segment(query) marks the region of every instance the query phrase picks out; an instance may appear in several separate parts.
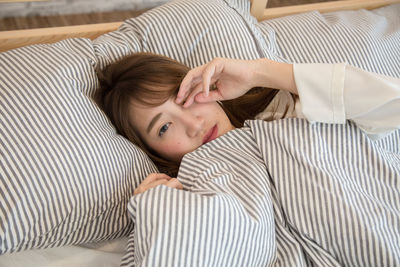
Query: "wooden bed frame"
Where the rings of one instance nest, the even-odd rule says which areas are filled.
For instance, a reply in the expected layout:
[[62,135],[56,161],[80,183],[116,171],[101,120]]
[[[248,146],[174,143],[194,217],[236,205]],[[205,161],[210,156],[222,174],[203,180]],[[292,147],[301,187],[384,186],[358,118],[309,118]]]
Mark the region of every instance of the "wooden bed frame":
[[[86,25],[58,27],[9,31],[4,31],[0,32],[0,52],[28,45],[42,43],[51,43],[68,38],[79,37],[84,37],[93,39],[103,34],[117,29],[122,22],[115,22],[111,23],[91,24]],[[321,13],[344,10],[352,10],[364,8],[367,9],[372,9],[395,3],[400,3],[400,0],[347,0],[326,2],[311,4],[272,8],[266,8],[268,0],[252,0],[251,12],[259,21],[308,11],[317,10]]]

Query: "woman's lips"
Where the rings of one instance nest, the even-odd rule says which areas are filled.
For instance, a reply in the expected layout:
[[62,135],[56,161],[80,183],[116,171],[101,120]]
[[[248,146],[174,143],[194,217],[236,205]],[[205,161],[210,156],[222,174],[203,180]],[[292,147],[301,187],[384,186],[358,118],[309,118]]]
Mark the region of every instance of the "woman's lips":
[[218,133],[218,127],[216,124],[214,127],[210,129],[203,139],[203,144],[204,144],[213,140],[217,137]]

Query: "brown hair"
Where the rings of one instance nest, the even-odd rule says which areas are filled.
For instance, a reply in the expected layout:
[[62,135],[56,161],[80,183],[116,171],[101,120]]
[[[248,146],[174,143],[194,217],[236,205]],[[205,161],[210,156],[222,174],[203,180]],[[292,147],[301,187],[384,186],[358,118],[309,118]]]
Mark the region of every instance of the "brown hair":
[[[119,134],[124,136],[142,149],[155,163],[160,171],[172,176],[176,176],[180,162],[172,162],[163,158],[144,142],[131,124],[127,114],[132,99],[148,106],[158,106],[165,102],[172,96],[176,96],[181,82],[186,74],[190,69],[186,66],[174,60],[164,56],[148,53],[136,53],[128,56],[108,66],[102,71],[98,73],[100,84],[100,88],[95,96],[95,100],[107,115],[115,126]],[[226,101],[222,101],[222,107],[234,126],[241,127],[246,119],[253,119],[256,114],[264,110],[276,94],[277,90],[266,88],[254,88],[246,94],[236,99]]]

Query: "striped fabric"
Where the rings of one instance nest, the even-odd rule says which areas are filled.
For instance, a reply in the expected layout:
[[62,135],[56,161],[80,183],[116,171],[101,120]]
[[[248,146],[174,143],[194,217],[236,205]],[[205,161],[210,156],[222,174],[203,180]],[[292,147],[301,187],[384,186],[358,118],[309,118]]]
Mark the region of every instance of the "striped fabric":
[[[172,2],[125,22],[119,30],[100,37],[92,42],[86,39],[72,39],[52,45],[32,46],[0,54],[0,253],[15,251],[36,247],[40,248],[108,239],[126,234],[133,228],[126,214],[126,204],[135,186],[150,172],[156,171],[154,164],[139,150],[115,133],[114,129],[90,99],[98,86],[94,70],[133,52],[145,51],[163,54],[176,59],[192,67],[206,62],[217,56],[251,59],[262,57],[284,60],[312,60],[311,52],[320,59],[329,56],[329,60],[338,59],[338,50],[333,49],[329,51],[314,48],[310,50],[297,50],[292,47],[282,48],[286,39],[281,39],[276,32],[262,29],[249,14],[249,2],[244,0],[209,1],[182,0]],[[379,22],[380,28],[367,28],[382,46],[371,45],[362,53],[372,57],[360,57],[360,66],[368,59],[368,68],[399,76],[396,43],[398,32],[390,28],[396,22],[391,18],[389,23]],[[277,242],[269,245],[277,247],[281,254],[288,253],[291,262],[303,263],[309,261],[296,256],[301,250],[292,235],[278,229],[275,233]],[[249,223],[248,229],[269,235],[268,231],[257,223],[268,218],[246,217],[242,210],[234,214]],[[137,241],[133,235],[127,256],[123,262],[132,264]],[[347,36],[360,46],[363,41],[356,31]],[[349,62],[361,54],[346,53],[342,56]],[[384,14],[393,18],[398,10],[382,9]],[[270,247],[264,256],[267,263],[270,259],[274,249]],[[243,238],[243,232],[238,228],[237,242]],[[392,58],[380,57],[383,53],[394,53]],[[221,244],[230,241],[221,236]],[[137,260],[145,258],[143,250]],[[254,264],[265,260],[254,259]],[[342,33],[337,31],[329,34],[334,35]],[[226,207],[235,208],[227,202]],[[336,18],[331,16],[330,21],[334,22]],[[211,241],[205,238],[204,244]],[[157,200],[158,192],[152,203]],[[294,37],[300,34],[294,31]],[[283,263],[283,256],[278,260]],[[194,236],[201,235],[197,231]]]
[[147,174],[157,170],[147,156],[121,137],[115,134],[115,130],[89,97],[97,87],[98,81],[93,65],[96,60],[90,40],[82,39],[72,39],[52,45],[32,46],[0,54],[0,254],[32,248],[42,248],[109,239],[129,234],[133,225],[126,213],[127,203],[134,189]]
[[[246,214],[246,204],[253,203],[255,210],[261,203],[249,200],[240,186],[246,182],[233,178],[238,173],[227,167],[242,166],[249,159],[254,159],[255,154],[247,153],[245,159],[234,161],[239,156],[232,153],[224,154],[217,165],[214,148],[207,161],[196,152],[190,158],[190,164],[183,163],[179,178],[183,181],[196,178],[201,188],[191,187],[196,193],[196,197],[190,194],[162,187],[154,189],[149,194],[133,198],[130,204],[130,212],[138,227],[131,235],[127,253],[123,259],[121,265],[167,266],[171,262],[178,266],[205,266],[230,266],[232,262],[238,266],[265,266],[271,264],[282,266],[338,266],[346,263],[350,266],[383,266],[391,266],[399,258],[398,239],[386,240],[400,237],[398,232],[388,231],[388,224],[399,230],[398,206],[388,210],[395,215],[382,219],[386,225],[377,236],[365,229],[364,236],[356,236],[358,243],[332,244],[332,237],[341,238],[352,225],[353,236],[358,234],[358,225],[346,220],[346,213],[336,216],[338,210],[332,210],[317,217],[316,212],[323,212],[327,210],[313,210],[316,205],[306,211],[311,213],[304,218],[299,214],[294,215],[296,225],[290,224],[283,209],[300,212],[306,209],[288,204],[301,204],[294,191],[299,185],[283,189],[270,188],[271,201],[264,201],[266,206],[273,204],[275,225],[275,241],[262,250],[256,244],[250,252],[246,247],[243,258],[227,258],[231,255],[241,252],[242,246],[252,238],[260,239],[259,235],[245,237],[240,235],[239,229],[257,232],[262,229],[261,222],[252,209]],[[245,1],[227,2],[230,6],[240,8],[239,13],[252,35],[254,46],[248,48],[259,53],[245,58],[266,57],[283,61],[308,63],[317,62],[335,63],[346,62],[369,71],[400,77],[400,55],[399,4],[371,11],[355,11],[331,13],[322,15],[315,12],[266,21],[257,24],[249,15]],[[214,51],[214,47],[208,47],[205,51],[196,50],[195,62],[187,60],[186,52],[190,56],[199,46],[185,46],[184,42],[193,28],[197,29],[198,25],[191,25],[191,20],[182,24],[183,30],[167,39],[171,41],[160,45],[156,34],[164,30],[163,19],[170,22],[181,19],[182,13],[170,15],[167,7],[158,18],[140,23],[135,20],[126,22],[137,31],[144,31],[142,42],[144,50],[159,52],[184,62],[190,66],[201,64],[219,54]],[[282,138],[296,132],[300,135],[307,134],[308,130],[298,131],[297,126],[307,127],[305,122],[290,121],[279,133]],[[307,155],[316,162],[316,156],[324,154],[326,147],[319,147],[304,136],[314,154]],[[322,226],[328,222],[338,231],[334,236],[327,232],[311,232],[318,227],[317,220]],[[240,214],[239,221],[227,225],[222,216],[224,207],[226,213]],[[371,159],[359,154],[355,143],[351,155],[357,157],[364,168]],[[350,191],[358,186],[347,188],[346,208],[355,219]],[[269,154],[284,153],[284,146],[269,149]],[[281,199],[284,190],[292,190],[293,199]],[[227,240],[235,240],[216,249],[215,243],[220,244],[221,235]],[[388,161],[396,159],[398,165],[398,154],[383,153]],[[327,138],[334,138],[327,128],[319,126],[318,131],[325,133]],[[324,168],[335,167],[325,158],[320,158]],[[296,170],[290,169],[280,169],[280,173],[292,175]],[[389,184],[395,193],[399,188],[393,179]],[[209,240],[210,233],[218,232],[217,241]],[[303,143],[298,143],[290,149],[296,151],[303,147]],[[362,226],[369,227],[372,221],[381,222],[377,216]],[[263,265],[256,260],[263,252],[265,256]],[[388,175],[398,176],[398,170],[389,169]],[[305,158],[303,174],[310,170],[306,168],[308,163]],[[356,167],[353,172],[362,177],[362,173]],[[398,199],[390,199],[388,206],[393,202],[400,203]],[[232,42],[217,43],[218,48]],[[351,124],[345,128],[357,132]],[[309,200],[321,196],[309,194]],[[364,190],[374,192],[369,184]],[[362,243],[362,238],[370,238],[368,243]],[[378,197],[377,206],[385,203]],[[194,225],[203,227],[189,227],[188,220]],[[148,22],[156,21],[148,30]],[[349,241],[349,236],[344,236],[343,242]],[[247,199],[242,198],[238,192],[245,194]],[[380,145],[372,148],[380,152]],[[211,184],[215,178],[219,186]],[[198,33],[197,37],[201,39],[204,35]],[[300,186],[302,192],[310,193]],[[326,173],[324,169],[315,173]],[[379,245],[388,241],[390,245]],[[186,259],[187,254],[195,258]],[[358,138],[365,138],[358,132]],[[237,186],[236,190],[232,189],[232,184]],[[338,188],[331,188],[335,194]],[[176,45],[179,49],[171,52]],[[232,146],[232,142],[227,142],[228,147]],[[269,160],[278,159],[273,155]],[[228,32],[233,32],[228,24]],[[332,177],[340,177],[336,172]],[[225,194],[225,190],[235,195]],[[357,217],[357,222],[365,217]],[[269,257],[274,250],[275,256]],[[246,167],[241,167],[247,174]],[[211,163],[205,166],[204,162]],[[203,161],[197,160],[199,156]]]
[[105,117],[90,100],[98,85],[95,70],[128,54],[140,51],[152,52],[166,55],[192,66],[202,64],[217,56],[252,59],[261,57],[266,53],[260,44],[261,36],[254,24],[255,20],[249,14],[249,1],[200,1],[190,0],[172,2],[125,22],[119,30],[100,37],[92,42],[86,39],[73,39],[50,45],[32,46],[0,54],[0,178],[0,254],[32,248],[42,248],[109,239],[129,233],[133,225],[126,214],[126,205],[135,187],[150,172],[156,172],[154,164],[140,151],[118,135]]
[[[306,120],[288,119],[269,123],[261,121],[251,121],[249,124],[274,185],[273,192],[274,202],[285,219],[280,221],[302,247],[306,258],[318,266],[399,266],[400,260],[400,130],[385,138],[378,141],[372,141],[359,129],[350,122],[346,125],[308,124]],[[286,258],[284,252],[278,253],[278,257]],[[294,266],[294,264],[284,264],[284,266]]]
[[94,48],[100,68],[130,53],[141,51],[162,54],[181,62],[190,67],[194,67],[205,63],[216,57],[222,57],[248,59],[253,59],[263,57],[277,59],[272,50],[266,44],[261,33],[256,26],[256,20],[249,14],[250,2],[242,0],[207,0],[203,1],[191,0],[179,0],[170,2],[124,22],[118,31],[105,34],[94,41]]
[[274,47],[276,53],[282,60],[299,63],[334,63],[345,62],[365,70],[395,77],[400,77],[400,4],[396,4],[370,11],[365,10],[336,12],[324,14],[317,12],[312,12],[264,21],[258,24],[259,29],[263,33],[264,39]]
[[[130,202],[129,209],[135,222],[135,262],[140,266],[266,266],[273,262],[276,250],[273,208],[268,173],[249,129],[244,129],[230,132],[212,143],[203,146],[191,154],[187,154],[182,162],[178,177],[189,191],[180,191],[163,186],[157,187],[135,197]],[[128,260],[124,264],[131,265]]]
[[125,257],[122,265],[157,266],[331,266],[396,266],[400,264],[400,130],[380,141],[372,141],[350,122],[346,125],[310,124],[302,119],[287,119],[270,122],[258,121],[248,121],[244,128],[232,131],[185,156],[178,177],[188,192],[160,186],[132,198],[128,207],[135,222],[134,244],[135,258]]

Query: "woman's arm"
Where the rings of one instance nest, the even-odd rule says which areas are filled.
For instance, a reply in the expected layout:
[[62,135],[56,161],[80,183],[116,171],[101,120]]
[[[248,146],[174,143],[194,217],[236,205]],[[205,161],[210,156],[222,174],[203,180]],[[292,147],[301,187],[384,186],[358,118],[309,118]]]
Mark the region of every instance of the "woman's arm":
[[266,87],[284,90],[288,91],[293,94],[298,95],[298,92],[294,77],[293,64],[283,63],[267,59],[260,59],[255,61],[254,73],[253,75],[254,83],[254,87],[258,86],[261,87]]
[[[238,60],[222,58],[217,58],[210,62],[193,69],[189,72],[182,82],[176,101],[179,104],[186,100],[184,107],[190,106],[194,101],[205,102],[234,99],[244,94],[253,87],[267,87],[285,90],[300,96],[301,110],[305,118],[312,122],[337,123],[344,123],[347,119],[351,119],[362,129],[372,137],[376,135],[383,135],[392,130],[400,128],[400,79],[372,73],[344,64],[293,64],[282,63],[267,59],[247,60]],[[210,91],[210,84],[215,84],[218,89]]]
[[365,71],[355,67],[343,63],[341,64],[294,64],[293,68],[295,80],[300,98],[301,110],[304,116],[311,122],[340,123],[344,123],[348,119],[353,121],[372,138],[379,138],[385,135],[391,131],[400,128],[400,79]]
[[[293,94],[297,94],[296,85],[294,81],[293,70],[293,64],[281,63],[267,59],[247,60],[241,60],[222,58],[216,58],[210,62],[190,70],[183,80],[176,98],[176,103],[180,104],[184,102],[183,106],[188,107],[195,101],[200,103],[207,102],[233,99],[242,96],[252,88],[257,87],[266,87],[287,90]],[[210,85],[216,85],[216,90],[210,90]]]

